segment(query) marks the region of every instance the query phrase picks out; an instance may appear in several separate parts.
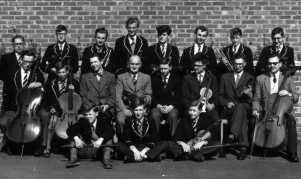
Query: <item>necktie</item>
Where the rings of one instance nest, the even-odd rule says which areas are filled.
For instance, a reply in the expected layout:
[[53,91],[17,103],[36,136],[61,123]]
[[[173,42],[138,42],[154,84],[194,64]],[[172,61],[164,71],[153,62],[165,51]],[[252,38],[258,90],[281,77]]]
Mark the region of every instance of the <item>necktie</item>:
[[198,53],[201,53],[202,51],[202,45],[199,45],[198,49]]
[[273,83],[276,83],[277,81],[275,74],[273,74]]
[[65,93],[64,92],[66,88],[66,86],[65,82],[59,82],[59,86],[60,90],[59,88],[59,94]]
[[143,133],[143,121],[138,120],[137,123],[138,132],[141,136]]
[[133,84],[136,85],[137,81],[137,74],[133,74],[132,77]]
[[28,75],[29,77],[28,72],[25,72],[25,75],[23,79],[22,87],[25,87],[27,85],[28,81]]
[[192,125],[192,126],[194,133],[198,130],[197,129],[198,118],[194,119],[193,118]]
[[132,52],[134,53],[135,47],[135,42],[136,44],[134,37],[130,37],[131,41],[131,44],[130,44]]
[[236,74],[235,84],[237,88],[240,78],[240,74]]
[[233,48],[233,53],[236,54],[237,49],[237,45],[234,45]]
[[198,77],[197,77],[199,82],[202,83],[203,79],[203,74],[199,74]]
[[96,133],[95,128],[92,124],[91,126],[91,130],[92,136],[91,136],[93,140],[94,138],[94,140],[98,139],[98,137]]
[[165,50],[165,46],[163,45],[165,44],[161,45],[161,51],[164,58],[166,54]]
[[167,77],[163,77],[163,87],[166,88],[167,86],[168,81],[167,83]]

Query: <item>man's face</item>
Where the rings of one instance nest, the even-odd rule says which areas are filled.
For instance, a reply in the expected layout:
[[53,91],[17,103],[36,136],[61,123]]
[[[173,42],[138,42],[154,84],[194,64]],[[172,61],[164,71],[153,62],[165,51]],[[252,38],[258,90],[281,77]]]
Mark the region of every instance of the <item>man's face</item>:
[[24,70],[24,71],[28,71],[32,66],[34,62],[34,57],[33,56],[29,56],[25,55],[22,60],[21,65]]
[[284,36],[283,36],[279,33],[277,34],[275,34],[272,38],[273,44],[278,48],[282,45],[284,44],[284,38],[285,40]]
[[129,66],[130,70],[132,73],[136,73],[139,72],[140,68],[142,64],[141,63],[141,59],[137,56],[132,56],[129,60]]
[[105,33],[97,33],[95,38],[97,46],[102,47],[105,43],[107,39],[107,37]]
[[60,32],[56,32],[57,40],[59,43],[64,43],[66,40],[67,32],[66,31],[62,31]]
[[84,114],[84,116],[88,119],[90,123],[93,123],[96,119],[98,115],[98,112],[95,112],[93,108],[92,109]]
[[94,72],[98,72],[102,67],[102,63],[99,59],[99,57],[94,57],[90,58],[90,63],[91,67]]
[[199,45],[203,44],[203,42],[204,44],[207,38],[208,34],[208,33],[209,32],[205,31],[198,30],[196,34],[195,35],[195,42]]
[[203,64],[202,61],[197,61],[194,63],[194,67],[195,73],[199,74],[205,71],[206,67],[207,66]]
[[57,71],[57,75],[59,79],[59,80],[64,81],[66,79],[69,72],[66,68],[65,66],[64,68],[62,68]]
[[188,114],[190,119],[192,119],[192,120],[197,118],[197,116],[198,118],[201,112],[198,108],[197,106],[191,106],[190,108],[189,106]]
[[160,71],[163,76],[167,76],[171,70],[171,66],[168,64],[160,64],[159,69],[160,67]]
[[240,58],[239,59],[235,59],[234,62],[234,69],[236,73],[240,73],[242,70],[243,72],[243,70],[246,65],[245,61],[243,60],[245,59]]
[[168,36],[167,32],[166,32],[162,33],[162,34],[158,36],[158,39],[159,43],[163,44],[167,42],[169,36]]
[[14,38],[13,47],[15,52],[19,54],[21,54],[24,49],[24,40],[23,42],[22,38],[16,38],[15,40]]
[[137,106],[134,110],[134,114],[136,119],[142,119],[144,116],[146,111],[143,105],[139,105],[141,106]]
[[237,45],[241,43],[241,36],[239,35],[233,35],[231,38],[232,44],[236,46]]
[[138,28],[138,24],[135,22],[136,23],[128,24],[127,28],[128,32],[128,35],[132,37],[136,35]]
[[268,68],[271,73],[277,73],[280,69],[282,65],[279,61],[279,59],[276,55],[275,57],[269,58],[268,61]]

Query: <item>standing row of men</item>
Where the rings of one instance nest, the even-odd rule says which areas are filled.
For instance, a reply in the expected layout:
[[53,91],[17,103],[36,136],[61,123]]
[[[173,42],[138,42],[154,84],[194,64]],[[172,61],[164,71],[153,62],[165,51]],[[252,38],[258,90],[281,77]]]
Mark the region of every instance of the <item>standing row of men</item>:
[[[265,48],[262,53],[257,66],[254,71],[251,49],[240,43],[242,32],[237,27],[231,30],[232,45],[223,49],[223,54],[228,57],[234,71],[230,71],[223,62],[217,63],[214,51],[211,47],[206,46],[205,41],[208,35],[208,29],[202,25],[195,29],[195,42],[193,46],[185,49],[180,59],[178,48],[167,43],[172,29],[167,25],[157,27],[159,43],[147,48],[147,41],[142,37],[136,34],[139,23],[138,18],[131,18],[125,23],[129,34],[116,40],[115,50],[106,46],[105,42],[108,36],[107,30],[103,28],[96,30],[95,35],[96,43],[92,46],[85,49],[82,59],[81,76],[79,83],[70,75],[78,70],[78,55],[76,47],[66,42],[67,27],[60,25],[56,28],[57,43],[49,46],[46,51],[40,65],[41,70],[49,75],[45,86],[45,93],[39,113],[42,123],[42,133],[36,153],[49,157],[51,148],[51,119],[52,114],[62,115],[59,99],[60,95],[71,89],[79,93],[82,99],[82,110],[86,116],[67,129],[68,141],[74,144],[70,151],[70,161],[67,166],[78,166],[77,157],[78,148],[82,148],[86,143],[98,148],[103,144],[111,145],[114,132],[112,125],[116,115],[118,143],[120,152],[126,156],[126,161],[134,161],[146,159],[157,159],[159,153],[169,150],[177,160],[187,155],[195,160],[203,160],[203,154],[196,151],[216,137],[218,132],[215,127],[220,115],[230,120],[230,126],[229,140],[241,143],[238,159],[244,159],[249,145],[248,127],[249,119],[252,114],[258,117],[259,113],[270,110],[266,105],[272,102],[260,103],[270,94],[288,95],[295,99],[295,91],[291,77],[287,80],[285,89],[276,88],[281,81],[280,67],[284,73],[294,66],[293,49],[284,45],[284,34],[282,28],[275,28],[272,32],[273,45]],[[39,71],[31,72],[31,67],[35,62],[35,54],[27,51],[23,52],[24,38],[16,35],[12,40],[15,52],[3,56],[0,64],[1,78],[4,82],[3,109],[1,120],[2,131],[5,131],[10,121],[17,113],[16,93],[23,87],[33,88],[45,84]],[[296,124],[291,116],[286,122],[289,129],[288,152],[289,160],[298,162],[296,147]],[[110,147],[104,147],[103,163],[105,168],[112,168],[110,157]],[[254,99],[253,92],[254,74],[258,75],[266,72],[256,79]],[[271,85],[270,89],[263,94],[261,89]],[[146,117],[148,107],[151,106],[150,117]],[[27,76],[33,75],[37,76],[29,81]],[[165,143],[158,143],[159,139],[169,141]]]

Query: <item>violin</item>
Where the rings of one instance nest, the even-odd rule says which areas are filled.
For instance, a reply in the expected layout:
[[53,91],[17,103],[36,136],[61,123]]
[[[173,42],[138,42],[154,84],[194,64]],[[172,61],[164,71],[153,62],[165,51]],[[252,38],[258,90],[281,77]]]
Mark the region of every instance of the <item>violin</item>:
[[212,80],[210,77],[205,88],[204,86],[200,91],[200,97],[199,108],[201,109],[201,113],[205,113],[206,112],[206,108],[208,103],[208,100],[212,97],[213,93],[211,89],[210,88],[212,81]]
[[73,124],[77,121],[78,117],[78,112],[81,106],[82,102],[82,100],[79,94],[78,94],[74,91],[74,87],[70,82],[71,77],[69,77],[68,82],[68,91],[64,93],[59,97],[58,101],[63,112],[62,117],[56,120],[55,128],[55,132],[57,136],[63,139],[68,139],[68,136],[66,132],[69,126]]

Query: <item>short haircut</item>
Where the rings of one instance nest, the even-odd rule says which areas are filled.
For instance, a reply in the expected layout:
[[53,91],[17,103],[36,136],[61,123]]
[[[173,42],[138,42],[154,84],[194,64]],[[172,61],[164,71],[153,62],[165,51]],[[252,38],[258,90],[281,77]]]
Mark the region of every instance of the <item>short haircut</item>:
[[91,58],[93,58],[97,57],[97,58],[100,62],[101,60],[97,54],[95,53],[91,54],[91,56],[89,58],[89,62]]
[[20,35],[15,35],[13,38],[12,36],[11,43],[14,43],[15,39],[22,39],[22,40],[24,44],[25,40],[24,36]]
[[31,56],[35,58],[36,56],[34,51],[32,50],[26,50],[22,52],[21,58],[23,61],[24,56]]
[[57,26],[56,29],[56,33],[60,33],[60,32],[64,31],[68,32],[67,27],[65,25],[61,25],[61,24]]
[[274,36],[274,35],[279,34],[281,34],[281,36],[284,36],[284,32],[282,28],[281,27],[277,27],[273,29],[271,33],[271,38],[275,37]]
[[272,58],[277,57],[280,63],[280,59],[279,56],[275,53],[271,53],[269,54],[268,54],[267,58],[267,62]]
[[232,38],[236,35],[242,36],[242,30],[241,29],[236,27],[236,28],[231,29],[230,32],[230,37]]
[[139,27],[140,23],[138,18],[136,17],[131,17],[127,19],[126,24],[126,29],[129,25],[130,24],[137,23],[137,27]]
[[203,62],[201,63],[205,65],[209,64],[209,60],[208,57],[204,56],[203,54],[197,53],[196,55],[192,56],[191,61],[192,59],[193,64],[195,64],[197,62]]
[[203,107],[200,105],[200,100],[198,99],[193,101],[192,101],[189,106],[189,108],[192,107],[198,107],[199,110],[202,110],[199,108]]
[[133,55],[129,58],[128,63],[129,63],[132,58],[136,57],[140,59],[140,62],[142,65],[142,61],[140,56],[138,55]]
[[161,26],[157,26],[156,28],[158,35],[159,36],[166,32],[169,36],[170,35],[172,31],[170,26],[168,25],[159,25]]
[[103,27],[96,29],[95,32],[95,38],[97,34],[97,33],[101,33],[106,34],[106,39],[107,39],[109,34],[107,29]]
[[206,31],[208,35],[208,28],[204,26],[199,26],[195,28],[194,33],[195,34],[197,34],[198,30],[205,31]]
[[146,107],[146,103],[145,102],[144,97],[140,96],[137,96],[132,99],[131,108],[131,109],[135,110],[134,109],[139,106],[143,106]]
[[162,60],[160,60],[159,65],[164,64],[165,65],[166,64],[171,66],[171,60],[167,58],[166,58]]
[[246,55],[242,54],[236,54],[235,56],[234,54],[233,60],[234,58],[233,62],[234,61],[237,59],[243,59],[246,63]]
[[64,68],[66,68],[66,70],[70,71],[71,69],[70,65],[68,65],[64,63],[61,61],[60,61],[56,63],[55,66],[56,71],[58,71]]

